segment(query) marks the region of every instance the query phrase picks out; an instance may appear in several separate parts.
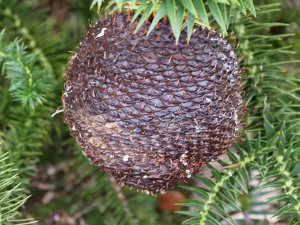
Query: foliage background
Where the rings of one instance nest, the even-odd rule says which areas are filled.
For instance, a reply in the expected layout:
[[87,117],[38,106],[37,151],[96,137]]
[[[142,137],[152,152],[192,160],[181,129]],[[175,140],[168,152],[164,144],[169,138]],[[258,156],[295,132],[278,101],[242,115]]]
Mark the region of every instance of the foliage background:
[[[245,130],[237,144],[223,160],[204,170],[204,174],[179,190],[187,196],[186,207],[178,214],[164,212],[157,209],[160,203],[157,198],[123,188],[122,190],[107,176],[88,164],[74,140],[70,137],[64,124],[62,112],[51,116],[61,104],[61,95],[63,87],[63,76],[68,60],[91,23],[97,20],[96,7],[90,9],[92,1],[76,0],[36,0],[16,1],[0,0],[0,28],[2,30],[0,42],[0,224],[30,224],[38,220],[40,225],[55,224],[83,224],[94,225],[135,224],[156,225],[179,224],[188,219],[187,223],[198,224],[228,224],[300,224],[299,151],[299,64],[296,60],[300,55],[300,6],[297,0],[282,1],[274,0],[254,1],[257,8],[257,17],[247,16],[232,12],[232,22],[229,28],[237,37],[239,45],[238,51],[245,69],[244,79],[245,97],[248,113],[245,123]],[[263,7],[258,5],[273,4]],[[277,213],[278,217],[271,217]]]

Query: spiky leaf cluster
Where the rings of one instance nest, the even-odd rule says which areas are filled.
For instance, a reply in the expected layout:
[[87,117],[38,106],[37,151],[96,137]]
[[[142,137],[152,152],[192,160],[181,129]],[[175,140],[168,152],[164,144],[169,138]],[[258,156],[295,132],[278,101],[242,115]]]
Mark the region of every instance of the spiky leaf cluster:
[[165,17],[169,19],[176,42],[178,42],[182,29],[186,26],[188,31],[187,40],[189,40],[193,32],[193,27],[197,24],[210,29],[214,23],[217,24],[223,34],[227,34],[228,29],[232,12],[232,10],[238,10],[244,14],[251,13],[249,14],[256,15],[255,8],[253,4],[253,0],[173,0],[114,0],[110,1],[100,0],[93,0],[91,7],[97,6],[98,10],[105,13],[111,13],[124,10],[128,12],[133,11],[133,16],[131,20],[133,22],[140,18],[137,22],[136,32],[149,18],[151,22],[147,32],[148,36],[150,34],[161,19]]

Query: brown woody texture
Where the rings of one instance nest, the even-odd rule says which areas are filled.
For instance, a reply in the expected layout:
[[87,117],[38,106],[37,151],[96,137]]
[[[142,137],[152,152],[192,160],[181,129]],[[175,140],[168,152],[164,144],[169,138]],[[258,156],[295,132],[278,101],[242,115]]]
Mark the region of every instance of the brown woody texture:
[[126,15],[116,14],[99,21],[89,30],[70,62],[66,75],[66,81],[63,96],[65,119],[70,131],[82,148],[84,153],[92,163],[111,174],[121,183],[154,193],[162,192],[173,187],[180,180],[184,180],[199,172],[201,167],[224,152],[233,141],[238,130],[243,109],[241,93],[240,70],[235,52],[228,42],[216,32],[196,27],[189,43],[186,42],[186,32],[182,33],[178,45],[176,45],[169,23],[160,22],[158,27],[147,37],[145,33],[147,24],[134,34],[135,24],[131,24]]

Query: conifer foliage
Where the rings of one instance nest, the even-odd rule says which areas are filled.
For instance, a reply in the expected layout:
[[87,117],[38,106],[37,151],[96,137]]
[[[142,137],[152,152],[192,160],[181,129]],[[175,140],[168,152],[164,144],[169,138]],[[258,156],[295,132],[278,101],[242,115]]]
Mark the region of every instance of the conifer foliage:
[[37,55],[27,53],[25,45],[18,40],[8,42],[4,41],[4,31],[1,31],[0,38],[1,92],[1,115],[0,119],[1,123],[1,146],[0,151],[2,167],[1,168],[1,183],[0,188],[2,195],[0,209],[0,223],[5,224],[29,223],[30,221],[24,220],[16,221],[17,209],[24,203],[28,196],[28,192],[25,185],[29,183],[29,179],[35,172],[35,165],[41,152],[40,151],[41,146],[44,145],[49,135],[49,130],[50,122],[48,118],[50,113],[50,107],[44,104],[47,98],[50,99],[50,83],[51,78],[49,74],[36,65]]
[[[250,0],[96,0],[86,1],[80,0],[68,1],[42,0],[10,1],[0,0],[0,217],[0,225],[43,224],[81,224],[98,225],[131,224],[159,225],[178,224],[182,223],[203,225],[282,224],[295,225],[300,223],[300,123],[299,60],[294,56],[293,41],[300,36],[296,29],[296,38],[289,32],[296,26],[300,26],[300,14],[290,8],[291,14],[283,17],[280,11],[283,5],[298,7],[297,0],[291,0],[278,4],[279,0],[254,1]],[[234,145],[219,159],[207,165],[206,172],[197,176],[190,182],[177,188],[187,197],[181,210],[173,214],[166,214],[157,210],[158,199],[126,188],[122,188],[109,176],[99,171],[88,163],[78,146],[68,133],[60,110],[63,85],[63,76],[68,60],[84,34],[83,25],[88,29],[88,20],[96,21],[98,16],[103,17],[116,12],[122,12],[129,15],[131,22],[136,24],[136,31],[147,23],[146,35],[155,32],[155,28],[160,20],[169,21],[176,42],[185,29],[187,33],[187,44],[191,37],[195,26],[202,26],[220,33],[234,45],[243,71],[244,102],[246,111],[241,132]],[[293,26],[288,25],[292,20]]]

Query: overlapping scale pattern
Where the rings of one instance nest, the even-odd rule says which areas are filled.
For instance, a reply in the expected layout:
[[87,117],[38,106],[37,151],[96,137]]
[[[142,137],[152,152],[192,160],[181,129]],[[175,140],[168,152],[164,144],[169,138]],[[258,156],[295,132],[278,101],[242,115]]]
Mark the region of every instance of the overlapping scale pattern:
[[219,34],[197,27],[188,45],[185,40],[187,36],[183,33],[176,47],[169,24],[160,23],[159,28],[146,37],[142,29],[134,34],[135,25],[128,22],[126,15],[118,14],[99,21],[87,33],[76,53],[72,58],[67,72],[63,98],[66,121],[71,133],[76,139],[91,162],[114,176],[119,182],[155,193],[170,189],[180,180],[186,179],[197,173],[202,166],[224,152],[232,142],[238,129],[243,108],[241,95],[240,70],[235,52],[229,44]]

